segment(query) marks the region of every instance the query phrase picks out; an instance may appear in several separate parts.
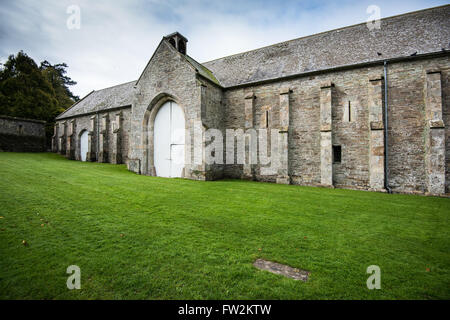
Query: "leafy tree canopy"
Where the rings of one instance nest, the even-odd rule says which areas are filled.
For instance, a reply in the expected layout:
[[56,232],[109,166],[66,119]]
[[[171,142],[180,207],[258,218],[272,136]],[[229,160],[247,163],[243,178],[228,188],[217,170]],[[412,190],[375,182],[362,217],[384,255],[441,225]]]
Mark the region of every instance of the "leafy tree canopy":
[[34,60],[21,50],[15,55],[10,55],[8,59],[0,69],[0,114],[4,115],[42,120],[47,121],[47,137],[51,136],[55,117],[80,99],[70,91],[69,87],[77,83],[66,75],[68,66],[64,63],[52,65],[47,61],[42,61],[39,67]]

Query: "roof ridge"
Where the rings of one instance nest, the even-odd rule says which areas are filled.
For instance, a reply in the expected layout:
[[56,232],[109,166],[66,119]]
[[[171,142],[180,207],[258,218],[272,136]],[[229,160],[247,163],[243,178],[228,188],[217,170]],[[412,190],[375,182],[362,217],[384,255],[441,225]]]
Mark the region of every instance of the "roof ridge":
[[[284,41],[279,42],[269,45],[249,50],[237,53],[207,61],[200,63],[203,65],[207,63],[210,63],[215,61],[237,56],[256,51],[268,48],[273,47],[295,41],[333,32],[351,28],[366,24],[367,22],[363,22],[355,24],[342,27],[316,33]],[[420,12],[430,11],[441,8],[450,6],[450,4],[446,4],[444,5],[428,8],[418,10],[395,15],[387,17],[381,18],[380,21],[383,21],[403,16],[416,14]]]

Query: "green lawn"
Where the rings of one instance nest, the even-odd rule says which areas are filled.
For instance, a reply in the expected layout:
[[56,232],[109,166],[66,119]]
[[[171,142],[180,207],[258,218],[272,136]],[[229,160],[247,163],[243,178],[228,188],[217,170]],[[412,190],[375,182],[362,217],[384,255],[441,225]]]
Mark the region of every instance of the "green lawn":
[[[207,182],[141,176],[127,171],[125,166],[71,161],[54,154],[34,154],[0,153],[0,299],[413,299],[450,299],[450,199],[408,195],[393,195],[360,191],[340,190],[230,180]],[[251,265],[259,257],[311,271],[310,280],[304,283],[256,269]],[[68,290],[66,269],[70,264],[81,267],[81,290]],[[366,267],[377,264],[381,269],[381,290],[368,290]],[[25,239],[29,246],[21,244]]]

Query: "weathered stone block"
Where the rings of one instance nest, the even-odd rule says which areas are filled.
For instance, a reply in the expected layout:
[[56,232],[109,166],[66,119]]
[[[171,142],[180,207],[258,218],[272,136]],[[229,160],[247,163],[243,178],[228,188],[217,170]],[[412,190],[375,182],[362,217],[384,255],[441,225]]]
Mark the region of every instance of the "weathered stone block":
[[429,127],[432,128],[445,128],[445,126],[443,120],[429,120]]
[[370,124],[370,129],[373,130],[383,130],[384,128],[384,123],[381,121],[371,121]]
[[370,189],[375,190],[383,190],[385,187],[384,157],[385,153],[384,151],[385,145],[384,137],[383,108],[383,82],[381,77],[377,79],[370,79],[368,86],[369,122],[370,131],[369,134],[369,179]]
[[129,159],[128,162],[127,166],[128,170],[134,172],[138,174],[141,174],[141,170],[140,159]]
[[322,83],[320,95],[320,158],[320,177],[321,175],[320,183],[325,186],[333,186],[333,176],[332,153],[332,89],[334,85],[329,80],[324,83]]
[[425,161],[427,178],[426,183],[428,193],[434,195],[445,194],[445,177],[446,165],[445,152],[446,148],[445,143],[445,128],[443,120],[442,102],[441,73],[437,71],[433,71],[426,74],[426,85],[425,112],[427,121],[429,125],[425,128],[426,133],[425,146]]
[[321,132],[328,132],[332,131],[332,127],[331,123],[326,123],[328,124],[321,124],[320,129]]

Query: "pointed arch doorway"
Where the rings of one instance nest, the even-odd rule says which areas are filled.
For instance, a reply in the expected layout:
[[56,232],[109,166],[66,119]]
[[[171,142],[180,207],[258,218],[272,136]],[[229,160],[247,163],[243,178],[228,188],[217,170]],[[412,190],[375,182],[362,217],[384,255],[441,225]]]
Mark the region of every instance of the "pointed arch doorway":
[[162,177],[183,177],[184,162],[185,142],[185,119],[183,109],[176,103],[172,101],[167,101],[159,108],[154,121],[154,129],[153,142],[154,150],[153,157],[156,175]]
[[88,135],[89,137],[89,134],[87,130],[84,130],[80,136],[80,158],[83,162],[87,161],[87,153],[89,150],[88,146],[89,140]]

